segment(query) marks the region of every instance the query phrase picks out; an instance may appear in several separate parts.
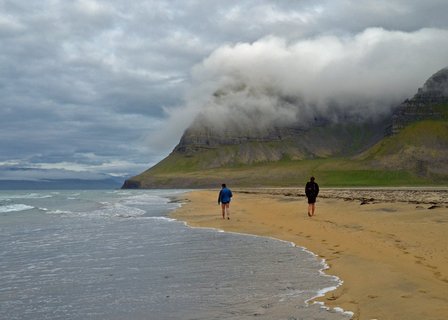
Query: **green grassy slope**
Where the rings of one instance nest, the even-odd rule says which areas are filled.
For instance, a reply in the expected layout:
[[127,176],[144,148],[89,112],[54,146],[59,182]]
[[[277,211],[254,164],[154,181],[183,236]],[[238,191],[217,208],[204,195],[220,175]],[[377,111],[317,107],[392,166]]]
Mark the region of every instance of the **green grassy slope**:
[[133,178],[132,181],[138,182],[140,187],[147,188],[180,188],[203,187],[215,187],[224,182],[235,186],[246,187],[261,187],[265,186],[276,187],[281,187],[302,185],[312,175],[316,176],[321,184],[329,187],[346,186],[407,186],[444,184],[448,183],[448,176],[440,177],[436,179],[432,177],[420,176],[408,170],[393,170],[367,167],[363,162],[350,159],[318,159],[295,161],[289,160],[277,162],[261,163],[254,165],[245,165],[237,167],[228,167],[195,171],[175,172],[154,172],[150,171]]
[[447,160],[448,144],[448,121],[425,120],[410,125],[402,130],[399,134],[385,138],[367,151],[360,155],[359,159],[383,162],[383,166],[409,168],[413,161],[420,161],[435,162]]

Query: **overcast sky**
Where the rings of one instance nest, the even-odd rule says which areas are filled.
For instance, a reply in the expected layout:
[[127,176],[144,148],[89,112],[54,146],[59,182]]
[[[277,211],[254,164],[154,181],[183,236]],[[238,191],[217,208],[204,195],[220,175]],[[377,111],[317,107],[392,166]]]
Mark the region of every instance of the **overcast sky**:
[[[31,179],[71,177],[98,178],[105,174],[127,177],[150,167],[168,155],[197,114],[212,109],[214,114],[223,108],[247,105],[246,113],[261,107],[264,113],[290,119],[290,106],[285,106],[278,97],[296,95],[325,112],[328,100],[348,106],[353,113],[367,114],[354,108],[361,100],[372,114],[383,111],[413,94],[429,76],[448,65],[448,2],[444,0],[326,0],[293,1],[243,0],[209,1],[185,0],[158,1],[98,0],[0,0],[0,179]],[[213,99],[215,92],[233,92],[223,104]],[[242,83],[251,89],[251,93],[233,91]]]

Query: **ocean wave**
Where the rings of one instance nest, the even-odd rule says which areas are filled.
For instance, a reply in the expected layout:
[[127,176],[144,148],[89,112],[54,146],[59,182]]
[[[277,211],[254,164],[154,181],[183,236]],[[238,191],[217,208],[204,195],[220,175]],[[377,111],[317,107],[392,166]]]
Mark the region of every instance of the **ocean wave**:
[[33,209],[35,207],[23,204],[12,204],[10,205],[6,205],[0,206],[0,213],[17,212]]
[[145,219],[156,220],[163,221],[174,222],[178,222],[178,220],[172,218],[157,216],[153,216],[155,217],[144,217]]
[[140,195],[135,195],[124,198],[122,201],[124,204],[135,205],[149,205],[147,204],[156,205],[164,205],[168,203],[169,199],[162,197],[158,195],[144,194],[138,194]]
[[75,211],[57,209],[49,210],[45,210],[46,214],[63,216],[70,217],[78,217],[92,219],[123,218],[132,218],[143,217],[146,212],[145,210],[140,209],[127,206],[118,203],[100,202],[98,203],[102,206],[100,208],[91,210]]
[[43,210],[45,211],[49,214],[58,215],[64,215],[73,214],[73,212],[72,211],[62,210],[51,210],[45,209],[47,210]]
[[147,211],[137,208],[131,207],[118,203],[99,202],[102,206],[101,208],[91,211],[80,212],[76,213],[76,215],[85,217],[90,218],[131,218],[140,217],[144,215]]
[[30,193],[26,193],[28,194],[24,194],[4,195],[0,195],[0,200],[23,199],[39,199],[52,198],[53,196],[52,194],[48,194]]

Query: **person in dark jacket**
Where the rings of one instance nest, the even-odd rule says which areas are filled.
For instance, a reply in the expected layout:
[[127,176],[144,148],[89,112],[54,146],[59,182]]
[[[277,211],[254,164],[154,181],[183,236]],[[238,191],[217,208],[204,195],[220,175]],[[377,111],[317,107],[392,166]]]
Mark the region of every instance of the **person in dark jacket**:
[[218,200],[218,204],[221,204],[222,212],[222,218],[225,219],[225,215],[227,214],[227,219],[230,219],[230,214],[229,207],[231,199],[233,195],[231,190],[226,187],[226,184],[222,184],[222,188],[219,193]]
[[305,189],[305,193],[308,199],[308,214],[310,217],[314,216],[315,212],[315,205],[316,199],[319,193],[319,187],[317,183],[315,182],[315,178],[311,177],[309,182],[306,183]]

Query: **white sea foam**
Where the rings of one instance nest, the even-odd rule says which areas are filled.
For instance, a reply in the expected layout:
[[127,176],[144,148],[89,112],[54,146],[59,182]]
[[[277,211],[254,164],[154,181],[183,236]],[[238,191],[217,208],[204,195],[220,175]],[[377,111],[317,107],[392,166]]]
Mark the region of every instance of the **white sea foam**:
[[322,308],[329,311],[333,311],[339,313],[352,317],[355,314],[351,311],[347,311],[341,308],[342,307],[337,307],[331,308],[327,306],[322,302],[314,301],[317,298],[325,296],[327,293],[335,290],[344,283],[343,282],[340,278],[327,274],[323,271],[329,269],[329,267],[327,263],[326,263],[324,259],[322,259],[320,264],[324,267],[323,268],[319,270],[320,274],[323,276],[332,278],[338,282],[338,286],[332,286],[322,289],[317,292],[317,295],[305,301],[306,304],[309,304],[312,300],[313,304],[317,304],[318,305]]
[[[329,311],[331,311],[346,315],[350,317],[350,318],[353,317],[354,313],[355,312],[349,311],[347,311],[340,307],[328,308],[330,307],[324,306],[326,305],[322,302],[315,302],[313,303],[318,305],[323,309]],[[374,320],[376,319],[372,319],[370,320]]]
[[122,203],[133,205],[143,205],[152,204],[150,205],[164,204],[168,203],[168,199],[156,195],[146,194],[140,194],[138,195],[130,196],[124,199]]
[[[129,194],[129,196],[123,199],[123,203],[131,205],[145,205],[149,204],[154,205],[165,205],[170,203],[170,197],[180,194],[185,192],[187,190],[177,190],[175,191],[172,190],[168,191],[157,191],[157,193],[153,192],[142,193],[136,194]],[[180,206],[180,203],[172,204],[176,206]]]
[[47,208],[47,212],[48,214],[61,215],[73,214],[73,212],[72,211],[64,210],[48,210]]
[[173,222],[178,222],[178,220],[166,217],[161,217],[155,216],[157,217],[145,217],[146,219],[159,220]]
[[118,203],[102,203],[103,207],[100,209],[95,210],[89,213],[86,213],[86,216],[95,217],[95,216],[106,217],[113,217],[130,218],[143,216],[147,212],[141,209],[128,206]]
[[[349,315],[349,316],[353,316],[354,314],[354,313],[350,311],[346,311],[343,309],[339,307],[335,307],[334,309],[337,313],[338,312]],[[374,320],[373,318],[372,320]]]
[[18,212],[32,209],[35,207],[23,204],[13,204],[11,205],[6,205],[0,206],[0,213],[14,212]]
[[29,193],[26,194],[8,194],[0,195],[0,200],[20,199],[40,199],[51,198],[54,196],[50,194]]

